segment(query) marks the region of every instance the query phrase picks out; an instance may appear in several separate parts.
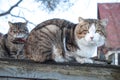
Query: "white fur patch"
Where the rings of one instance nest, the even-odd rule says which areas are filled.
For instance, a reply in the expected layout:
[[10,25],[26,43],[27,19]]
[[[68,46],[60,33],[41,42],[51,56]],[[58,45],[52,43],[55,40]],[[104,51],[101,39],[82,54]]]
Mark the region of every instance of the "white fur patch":
[[14,35],[14,38],[23,38],[28,34],[18,33]]
[[93,63],[93,60],[91,59],[86,58],[82,58],[76,57],[76,61],[80,63]]
[[78,50],[77,49],[76,54],[83,57],[89,58],[93,57],[97,55],[97,48],[96,44],[89,44],[88,41],[87,43],[83,37],[82,39],[77,41],[77,43],[80,48],[80,50]]
[[54,60],[57,62],[65,62],[65,60],[62,55],[59,54],[61,54],[58,49],[54,46],[53,45],[53,50]]

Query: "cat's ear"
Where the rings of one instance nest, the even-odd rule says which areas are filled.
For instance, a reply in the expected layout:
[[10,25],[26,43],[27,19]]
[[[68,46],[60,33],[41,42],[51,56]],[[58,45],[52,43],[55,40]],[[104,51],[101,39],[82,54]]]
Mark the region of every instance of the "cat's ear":
[[8,22],[9,26],[12,27],[13,25],[13,23],[9,21]]
[[24,22],[21,22],[24,27],[26,27],[28,23],[28,21]]
[[25,24],[28,24],[28,21],[26,21]]
[[83,22],[85,20],[81,17],[79,17],[78,20],[79,22]]
[[24,25],[27,25],[28,23],[28,21],[24,22]]
[[100,19],[101,25],[103,25],[105,27],[106,27],[108,23],[108,19],[102,19],[101,21]]

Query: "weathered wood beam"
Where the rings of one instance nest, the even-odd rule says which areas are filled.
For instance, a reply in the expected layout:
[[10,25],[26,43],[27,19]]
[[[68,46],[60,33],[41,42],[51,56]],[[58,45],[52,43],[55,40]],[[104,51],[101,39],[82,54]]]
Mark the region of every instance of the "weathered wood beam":
[[55,63],[51,62],[50,64],[50,62],[46,63],[41,63],[27,60],[23,60],[7,59],[0,59],[0,76],[3,77],[13,77],[18,78],[16,77],[21,78],[36,78],[43,79],[66,80],[119,80],[120,78],[120,66],[117,66],[105,64],[86,64],[70,63]]

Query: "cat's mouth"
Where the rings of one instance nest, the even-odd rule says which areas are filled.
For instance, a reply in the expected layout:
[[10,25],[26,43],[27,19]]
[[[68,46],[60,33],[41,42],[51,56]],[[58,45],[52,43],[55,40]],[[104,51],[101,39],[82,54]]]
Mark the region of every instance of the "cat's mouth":
[[15,38],[12,42],[12,43],[17,44],[24,44],[26,41],[26,39],[22,38]]

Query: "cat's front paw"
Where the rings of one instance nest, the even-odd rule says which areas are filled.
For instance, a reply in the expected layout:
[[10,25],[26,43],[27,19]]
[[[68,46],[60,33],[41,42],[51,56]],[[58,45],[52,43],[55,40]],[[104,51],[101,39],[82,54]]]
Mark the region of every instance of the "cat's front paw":
[[93,60],[91,59],[85,58],[81,58],[77,57],[76,60],[77,62],[82,64],[85,63],[93,63]]
[[56,62],[68,62],[70,61],[60,56],[56,58],[54,58],[55,63]]

